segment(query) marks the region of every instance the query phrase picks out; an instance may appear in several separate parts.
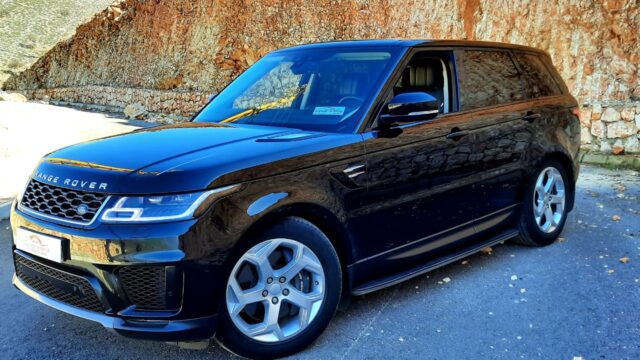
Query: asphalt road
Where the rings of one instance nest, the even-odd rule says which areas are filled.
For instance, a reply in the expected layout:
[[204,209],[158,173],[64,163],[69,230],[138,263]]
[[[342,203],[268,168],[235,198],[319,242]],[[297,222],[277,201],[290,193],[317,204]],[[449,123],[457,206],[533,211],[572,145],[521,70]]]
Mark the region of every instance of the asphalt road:
[[[340,312],[320,339],[297,357],[316,359],[339,358],[468,359],[514,359],[518,358],[569,359],[580,357],[587,359],[636,359],[640,357],[640,174],[630,171],[614,171],[584,166],[579,183],[576,207],[570,215],[560,241],[546,248],[525,248],[508,243],[494,247],[491,254],[481,253],[404,283],[354,300],[346,312]],[[198,359],[229,358],[229,354],[215,344],[202,351],[186,350],[162,343],[130,340],[108,332],[98,325],[53,310],[26,297],[9,285],[12,271],[8,222],[0,223],[0,358],[17,359],[67,358],[74,359],[177,359],[181,358]]]

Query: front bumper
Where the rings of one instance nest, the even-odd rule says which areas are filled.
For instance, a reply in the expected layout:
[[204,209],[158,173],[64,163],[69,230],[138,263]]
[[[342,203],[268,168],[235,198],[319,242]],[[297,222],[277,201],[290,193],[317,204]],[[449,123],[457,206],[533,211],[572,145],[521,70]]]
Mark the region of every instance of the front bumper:
[[153,340],[159,340],[166,341],[207,339],[213,336],[216,326],[216,315],[194,319],[184,320],[127,319],[98,313],[71,306],[46,296],[37,292],[22,281],[14,274],[12,282],[15,287],[32,298],[44,304],[61,311],[81,318],[99,323],[107,329],[113,330],[123,336]]
[[[166,341],[182,341],[206,339],[212,337],[215,333],[221,281],[219,277],[224,257],[218,252],[208,256],[209,250],[193,244],[193,238],[202,238],[203,230],[199,220],[149,225],[123,225],[119,226],[99,224],[90,229],[73,228],[45,221],[12,208],[10,221],[13,230],[20,228],[64,239],[66,259],[61,263],[56,263],[13,249],[16,272],[13,278],[14,286],[29,296],[45,304],[64,312],[99,323],[105,327],[127,337]],[[99,298],[90,306],[84,306],[71,298],[81,293]],[[141,276],[152,276],[155,272],[162,275],[161,282],[137,281]],[[134,269],[142,271],[129,271],[128,280],[124,277],[125,271]],[[132,292],[132,281],[136,287]],[[193,246],[185,246],[185,241]]]

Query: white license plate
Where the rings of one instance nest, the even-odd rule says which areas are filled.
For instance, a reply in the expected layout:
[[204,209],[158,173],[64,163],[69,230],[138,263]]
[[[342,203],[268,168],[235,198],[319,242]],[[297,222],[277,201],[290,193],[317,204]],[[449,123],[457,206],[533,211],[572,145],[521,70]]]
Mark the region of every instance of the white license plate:
[[18,228],[15,233],[14,242],[17,249],[21,250],[33,255],[57,262],[63,262],[63,239],[37,233],[24,229]]

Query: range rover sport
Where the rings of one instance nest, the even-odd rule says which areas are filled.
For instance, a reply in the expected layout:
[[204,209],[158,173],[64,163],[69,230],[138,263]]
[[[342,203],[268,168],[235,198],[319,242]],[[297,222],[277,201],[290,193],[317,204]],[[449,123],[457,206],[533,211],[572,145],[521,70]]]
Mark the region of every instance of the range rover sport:
[[262,58],[220,92],[188,123],[153,127],[63,148],[43,157],[11,211],[15,273],[12,283],[27,295],[54,308],[93,321],[126,336],[169,341],[216,338],[226,349],[245,357],[275,358],[301,351],[322,333],[342,299],[388,287],[508,239],[527,246],[547,246],[557,238],[574,203],[574,186],[578,176],[579,122],[576,103],[545,52],[528,47],[485,42],[382,40],[310,44],[275,51]]

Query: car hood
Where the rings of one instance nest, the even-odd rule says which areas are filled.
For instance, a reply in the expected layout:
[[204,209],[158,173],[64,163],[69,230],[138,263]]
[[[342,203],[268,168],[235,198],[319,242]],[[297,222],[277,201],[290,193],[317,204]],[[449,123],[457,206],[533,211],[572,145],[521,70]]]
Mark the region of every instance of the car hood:
[[[330,134],[264,126],[189,122],[176,125],[161,126],[139,130],[129,133],[86,142],[61,149],[51,153],[42,160],[32,175],[36,180],[64,187],[89,191],[117,194],[151,194],[194,191],[213,188],[279,174],[358,154],[361,150],[361,136],[356,134]],[[331,159],[321,154],[326,150],[341,147],[345,150],[334,152]]]

